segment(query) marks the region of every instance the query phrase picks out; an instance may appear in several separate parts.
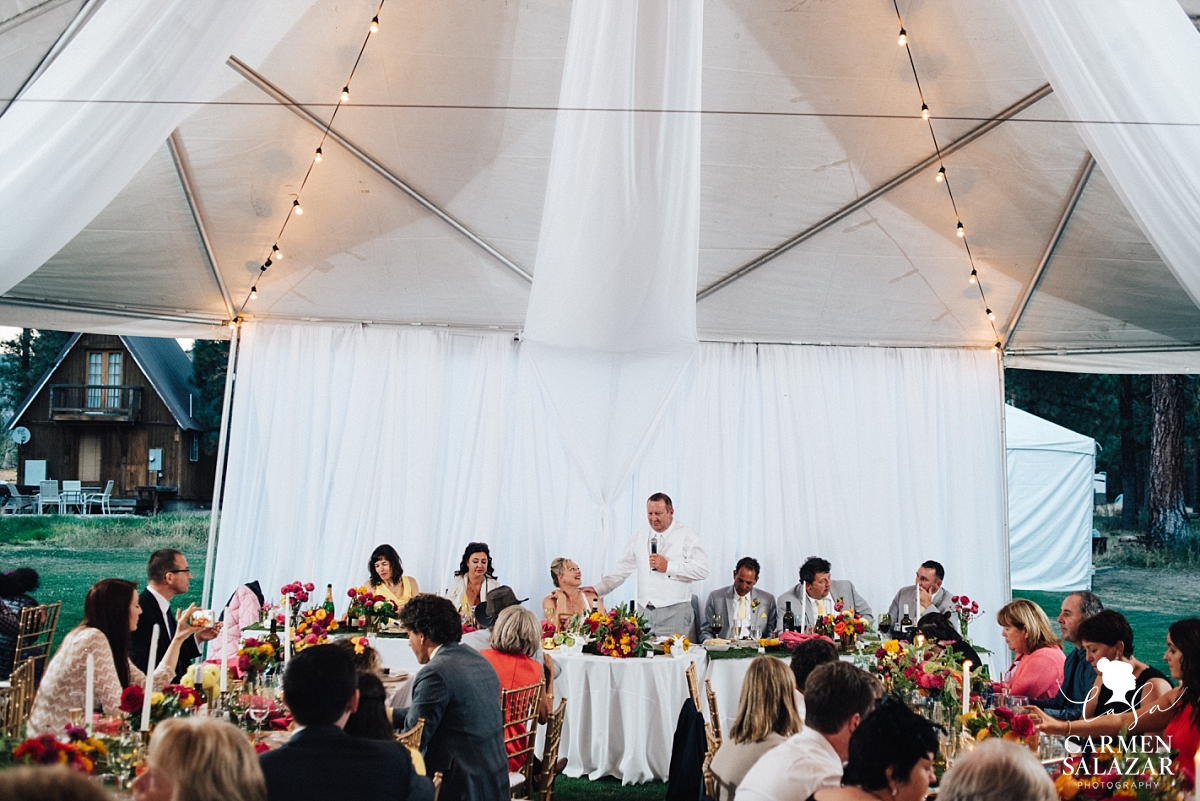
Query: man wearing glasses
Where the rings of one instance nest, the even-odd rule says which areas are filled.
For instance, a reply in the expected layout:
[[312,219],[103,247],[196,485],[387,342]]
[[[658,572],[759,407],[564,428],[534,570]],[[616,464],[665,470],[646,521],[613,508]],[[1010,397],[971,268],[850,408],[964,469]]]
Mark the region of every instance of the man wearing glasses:
[[[188,591],[191,575],[186,557],[176,549],[159,549],[152,554],[147,565],[148,584],[138,597],[142,612],[135,630],[131,635],[129,653],[131,661],[144,673],[147,667],[152,629],[156,624],[160,627],[155,664],[161,659],[176,631],[176,619],[170,608],[171,599]],[[192,661],[201,655],[200,642],[211,640],[217,635],[220,626],[212,626],[198,632],[181,646],[175,681],[180,679]]]

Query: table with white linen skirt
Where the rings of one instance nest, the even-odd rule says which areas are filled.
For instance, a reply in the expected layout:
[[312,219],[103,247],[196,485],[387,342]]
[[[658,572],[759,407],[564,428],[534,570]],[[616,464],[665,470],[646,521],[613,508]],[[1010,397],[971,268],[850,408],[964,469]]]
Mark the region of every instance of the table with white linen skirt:
[[[572,777],[587,775],[591,780],[613,775],[627,785],[668,778],[674,734],[680,711],[689,694],[685,672],[688,665],[695,660],[698,676],[704,675],[707,658],[702,649],[694,648],[683,659],[658,655],[651,659],[622,659],[584,654],[567,654],[557,650],[549,653],[561,670],[555,681],[555,699],[568,698],[559,755],[568,759],[565,774]],[[540,727],[537,751],[540,755],[544,739],[544,727]]]
[[416,674],[422,667],[411,648],[408,638],[368,636],[368,640],[380,655],[384,667],[388,668],[391,675],[407,674],[406,679],[399,681],[386,681],[385,685],[389,693],[389,705],[395,708],[406,708],[411,706],[412,688]]

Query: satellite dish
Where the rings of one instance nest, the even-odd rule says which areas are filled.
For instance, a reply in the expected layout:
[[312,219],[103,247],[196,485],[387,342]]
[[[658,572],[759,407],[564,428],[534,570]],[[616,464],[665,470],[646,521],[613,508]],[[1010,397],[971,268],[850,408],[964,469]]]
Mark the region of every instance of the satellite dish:
[[16,427],[18,428],[13,429],[10,435],[12,441],[19,445],[24,445],[30,441],[31,435],[29,429],[23,426]]

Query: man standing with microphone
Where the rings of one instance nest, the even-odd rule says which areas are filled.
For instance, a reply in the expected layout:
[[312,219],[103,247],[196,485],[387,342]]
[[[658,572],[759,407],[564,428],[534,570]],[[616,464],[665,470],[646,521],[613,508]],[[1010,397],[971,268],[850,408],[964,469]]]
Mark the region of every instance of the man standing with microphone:
[[633,534],[614,570],[593,587],[582,588],[604,596],[618,587],[636,570],[637,574],[636,600],[639,610],[647,616],[652,634],[664,636],[689,633],[693,622],[692,594],[691,583],[707,578],[709,572],[707,556],[695,531],[674,521],[672,500],[664,493],[656,493],[647,500],[648,527],[643,527]]

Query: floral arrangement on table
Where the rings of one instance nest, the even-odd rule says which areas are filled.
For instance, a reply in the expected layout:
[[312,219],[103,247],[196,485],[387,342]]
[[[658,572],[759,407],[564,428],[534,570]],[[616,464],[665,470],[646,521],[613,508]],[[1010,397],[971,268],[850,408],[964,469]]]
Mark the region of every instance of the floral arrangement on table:
[[360,627],[371,628],[386,624],[399,616],[399,611],[394,602],[380,595],[373,593],[369,587],[359,587],[347,590],[347,594],[351,601],[346,613],[346,619],[349,625]]
[[568,648],[573,648],[577,645],[581,646],[586,645],[591,638],[592,630],[582,614],[573,614],[566,622],[559,631],[551,621],[542,621],[542,628],[543,637],[550,640],[556,646]]
[[616,658],[644,657],[653,650],[649,634],[649,624],[645,617],[622,604],[611,610],[593,612],[582,620],[592,639],[587,648],[595,653]]
[[65,741],[50,732],[37,737],[28,739],[20,743],[12,752],[11,759],[14,764],[33,765],[64,765],[88,775],[93,775],[97,760],[107,759],[107,748],[98,738],[88,736],[84,728],[71,725],[67,725]]
[[329,633],[338,629],[339,625],[337,619],[324,608],[317,608],[303,611],[292,633],[293,652],[298,652],[311,646],[329,643]]
[[968,626],[969,622],[981,614],[981,610],[977,602],[972,601],[968,596],[964,595],[951,596],[952,607],[952,611],[957,615],[960,626],[960,633],[965,640],[968,636]]
[[[1186,778],[1183,773],[1159,772],[1167,755],[1161,752],[1127,749],[1105,745],[1093,753],[1069,757],[1051,773],[1059,799],[1070,801],[1074,799],[1136,799],[1140,801],[1178,801],[1190,797],[1186,793]],[[1139,737],[1127,738],[1122,730],[1120,738],[1113,738],[1116,742],[1135,745],[1144,742]]]
[[[204,703],[204,697],[193,688],[178,684],[168,684],[160,691],[152,692],[150,699],[150,719],[153,724],[172,717],[178,717],[190,714],[198,707]],[[122,691],[119,709],[131,715],[140,715],[145,699],[143,687],[131,684]]]
[[1037,739],[1036,726],[1030,716],[1016,712],[1004,707],[997,707],[993,710],[983,711],[974,710],[965,715],[960,715],[958,719],[976,740],[983,740],[992,737],[1019,742],[1023,742],[1036,751],[1037,747]]
[[270,643],[252,638],[247,638],[237,652],[237,666],[244,677],[251,680],[260,673],[276,663],[278,656],[275,649]]
[[843,650],[849,650],[853,648],[858,636],[863,634],[867,628],[867,621],[853,609],[847,609],[842,599],[838,599],[834,605],[834,614],[819,615],[814,624],[814,633],[831,637],[842,646]]
[[199,663],[189,667],[180,682],[183,686],[194,689],[199,685],[200,690],[204,693],[206,698],[211,701],[219,690],[220,678],[220,665],[213,663]]
[[[954,652],[947,648],[939,655],[933,650],[937,643],[917,644],[887,639],[875,652],[875,660],[868,669],[883,681],[886,692],[897,694],[907,702],[914,693],[941,701],[944,708],[957,714],[962,710],[962,670],[955,660]],[[972,699],[983,694],[985,681],[982,675],[972,674]]]
[[298,581],[294,581],[280,588],[281,595],[287,597],[291,609],[295,612],[301,608],[302,604],[307,603],[310,598],[309,594],[315,590],[315,586],[312,582],[302,583]]

